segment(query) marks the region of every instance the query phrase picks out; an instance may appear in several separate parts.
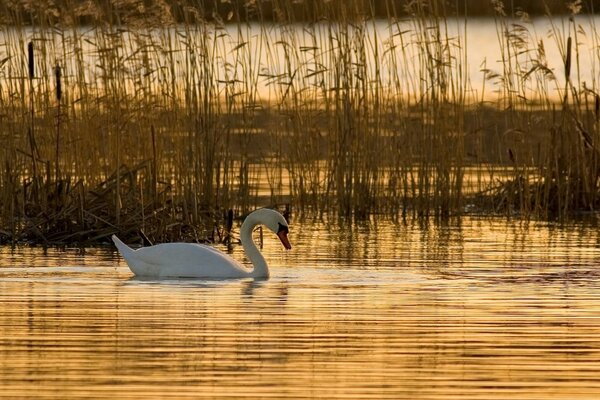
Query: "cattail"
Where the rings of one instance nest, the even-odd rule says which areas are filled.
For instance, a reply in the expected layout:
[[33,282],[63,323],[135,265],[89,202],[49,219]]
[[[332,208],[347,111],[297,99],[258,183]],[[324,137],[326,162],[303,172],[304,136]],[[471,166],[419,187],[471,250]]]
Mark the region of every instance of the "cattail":
[[567,40],[567,46],[565,64],[565,77],[568,82],[570,78],[571,62],[571,56],[572,38],[569,36]]
[[35,72],[34,67],[34,51],[33,42],[29,42],[28,45],[28,53],[29,79],[34,79]]
[[55,67],[56,90],[56,98],[59,103],[62,97],[62,93],[61,72],[61,68],[59,64],[58,63]]
[[508,154],[510,161],[514,163],[515,161],[515,157],[513,152],[511,148],[508,148]]

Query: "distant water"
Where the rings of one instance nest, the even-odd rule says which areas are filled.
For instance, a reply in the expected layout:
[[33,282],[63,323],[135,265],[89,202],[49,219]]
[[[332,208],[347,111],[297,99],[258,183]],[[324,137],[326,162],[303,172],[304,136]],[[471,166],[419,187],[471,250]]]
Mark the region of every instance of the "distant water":
[[[385,221],[358,224],[292,220],[290,236],[295,248],[286,253],[273,238],[265,234],[264,252],[273,269],[269,281],[136,280],[111,248],[63,251],[5,247],[0,250],[0,398],[113,398],[118,399],[197,398],[518,399],[600,398],[600,234],[595,224],[558,225],[472,218],[445,225],[402,224]],[[235,245],[232,256],[243,259],[241,247]]]

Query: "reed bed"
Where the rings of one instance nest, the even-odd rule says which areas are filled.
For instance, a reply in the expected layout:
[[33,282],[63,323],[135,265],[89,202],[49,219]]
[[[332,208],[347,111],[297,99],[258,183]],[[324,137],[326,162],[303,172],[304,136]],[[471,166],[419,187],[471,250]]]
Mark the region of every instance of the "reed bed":
[[[578,82],[578,24],[579,2],[570,2],[572,17],[565,26],[556,26],[551,37],[564,54],[564,80],[544,63],[544,42],[527,29],[526,16],[507,15],[502,2],[494,2],[502,62],[500,71],[485,70],[496,90],[494,101],[474,99],[466,66],[466,36],[455,33],[466,28],[467,20],[455,15],[462,4],[439,0],[413,1],[401,9],[391,0],[374,7],[370,2],[312,2],[308,8],[291,1],[237,2],[137,0],[72,2],[50,0],[43,2],[1,3],[0,16],[0,132],[4,145],[0,154],[0,232],[5,242],[27,241],[46,244],[97,243],[116,233],[131,239],[141,230],[154,242],[177,240],[223,240],[229,237],[233,215],[241,215],[261,205],[303,212],[335,212],[338,216],[364,218],[374,214],[445,218],[471,208],[527,216],[564,217],[577,210],[595,210],[598,206],[597,128],[599,103],[595,82]],[[374,17],[384,3],[387,17],[383,23]],[[561,92],[561,101],[551,101],[553,89]],[[466,172],[476,177],[475,183],[465,179]]]
[[[598,130],[600,98],[596,80],[598,57],[592,50],[598,43],[598,32],[590,16],[579,15],[584,5],[581,1],[564,2],[571,15],[560,20],[551,19],[550,32],[536,32],[527,13],[519,13],[511,18],[507,16],[502,2],[495,1],[497,31],[501,49],[502,69],[491,77],[498,82],[498,99],[495,107],[504,111],[501,140],[506,150],[506,160],[512,167],[513,177],[498,187],[494,197],[497,207],[526,216],[540,216],[544,218],[567,218],[575,213],[596,211],[599,205]],[[550,68],[545,49],[550,46],[557,48],[563,61],[561,68]],[[584,66],[580,62],[583,52],[590,51],[589,61]],[[591,82],[582,80],[582,69],[590,70]],[[590,49],[580,45],[582,36],[587,36]]]

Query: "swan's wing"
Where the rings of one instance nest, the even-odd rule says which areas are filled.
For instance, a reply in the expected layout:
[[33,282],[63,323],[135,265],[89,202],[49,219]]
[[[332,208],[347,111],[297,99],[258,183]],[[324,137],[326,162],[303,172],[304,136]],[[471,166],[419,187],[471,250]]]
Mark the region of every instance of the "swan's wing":
[[229,264],[240,265],[237,261],[217,249],[205,245],[189,243],[166,243],[153,246],[145,247],[135,250],[134,257],[143,262],[148,264],[161,265],[182,265],[192,266],[211,265],[216,266],[224,264]]

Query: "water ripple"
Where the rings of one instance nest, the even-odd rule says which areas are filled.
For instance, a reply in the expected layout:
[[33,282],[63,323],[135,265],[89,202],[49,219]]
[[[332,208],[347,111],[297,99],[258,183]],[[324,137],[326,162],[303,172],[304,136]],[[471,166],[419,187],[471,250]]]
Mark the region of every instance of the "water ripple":
[[[273,268],[270,281],[143,280],[134,278],[112,251],[99,249],[83,253],[25,248],[0,250],[0,398],[215,398],[506,399],[556,399],[597,398],[600,394],[600,278],[598,270],[598,230],[584,226],[559,227],[543,225],[518,228],[503,220],[482,221],[472,219],[455,226],[423,228],[390,224],[350,227],[311,221],[294,221],[290,235],[295,245],[293,252],[282,252],[275,242],[266,241],[263,249]],[[235,248],[232,256],[242,258],[241,248]]]

